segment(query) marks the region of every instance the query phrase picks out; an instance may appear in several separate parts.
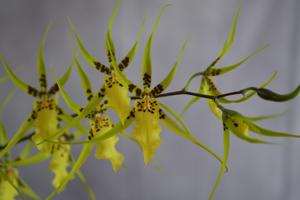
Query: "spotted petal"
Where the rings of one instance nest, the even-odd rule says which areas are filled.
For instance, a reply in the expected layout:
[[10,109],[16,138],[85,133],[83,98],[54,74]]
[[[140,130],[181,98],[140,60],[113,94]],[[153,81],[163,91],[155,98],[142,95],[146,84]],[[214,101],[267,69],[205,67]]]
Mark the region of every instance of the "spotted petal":
[[70,18],[68,18],[69,23],[72,31],[74,35],[78,45],[80,51],[85,59],[90,65],[90,66],[94,67],[101,72],[106,74],[110,74],[110,69],[103,64],[99,62],[96,58],[89,54],[89,53],[85,47],[78,34],[77,33],[75,25],[72,22]]
[[144,153],[144,163],[147,164],[151,160],[152,160],[158,147],[159,147],[162,142],[160,137],[161,129],[159,122],[159,108],[157,100],[148,98],[150,99],[136,100],[135,105],[134,118],[135,116],[136,121],[133,128],[132,136],[139,144],[142,148]]
[[256,50],[245,58],[240,61],[236,63],[225,67],[219,68],[211,68],[207,70],[203,73],[203,75],[208,76],[215,76],[222,75],[235,69],[242,65],[244,63],[255,55],[257,54],[269,46],[270,45],[265,45],[265,46]]
[[179,62],[182,55],[185,49],[187,44],[187,40],[186,39],[181,49],[179,56],[178,56],[176,61],[173,67],[167,76],[156,86],[151,90],[152,95],[154,96],[160,94],[166,89],[167,89],[169,85],[170,85],[173,80],[176,73]]
[[54,178],[52,182],[52,185],[55,187],[53,188],[58,188],[64,179],[68,176],[67,167],[70,165],[69,160],[70,149],[70,145],[64,144],[53,144],[52,149],[53,152],[52,159],[49,165],[50,170],[54,173]]
[[150,88],[151,86],[152,68],[151,54],[151,50],[152,40],[154,36],[158,26],[160,19],[164,13],[166,9],[169,5],[167,5],[162,8],[158,17],[156,21],[152,31],[148,39],[145,50],[142,65],[142,72],[143,82],[143,86],[146,87]]
[[16,76],[15,74],[10,68],[8,63],[5,59],[1,53],[0,54],[0,59],[2,62],[10,78],[16,86],[17,87],[24,92],[29,94],[35,97],[39,95],[39,91],[35,88],[29,85],[28,85]]
[[46,31],[41,42],[38,53],[37,60],[37,72],[40,85],[40,91],[42,92],[46,92],[47,88],[47,84],[46,69],[44,58],[44,53],[45,45],[48,35],[48,33],[51,27],[52,23],[49,23],[46,29]]
[[[111,162],[114,171],[118,171],[120,167],[121,167],[123,163],[124,157],[116,148],[116,145],[119,139],[118,136],[115,135],[103,141],[98,141],[96,144],[96,148],[95,157],[98,159],[109,159]],[[93,136],[99,136],[113,128],[113,125],[111,119],[107,116],[99,116],[101,117],[96,117],[91,123],[91,124]]]

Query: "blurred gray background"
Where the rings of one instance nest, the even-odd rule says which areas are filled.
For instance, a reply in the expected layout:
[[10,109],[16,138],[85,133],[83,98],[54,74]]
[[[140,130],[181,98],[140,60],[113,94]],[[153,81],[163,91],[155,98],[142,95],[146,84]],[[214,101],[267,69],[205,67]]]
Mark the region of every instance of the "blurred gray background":
[[[171,7],[162,18],[153,42],[152,54],[153,62],[153,83],[159,82],[167,73],[174,63],[185,38],[189,36],[189,44],[183,56],[175,80],[168,91],[180,89],[191,74],[202,70],[217,56],[230,30],[239,0],[124,0],[120,5],[113,30],[118,56],[123,56],[136,39],[144,13],[148,15],[144,33],[135,60],[126,72],[131,79],[140,84],[140,69],[145,43],[161,7],[170,2]],[[72,18],[78,29],[79,34],[89,51],[103,62],[107,63],[104,48],[104,35],[115,1],[91,0],[56,0],[48,1],[26,0],[0,0],[0,50],[12,66],[23,68],[16,73],[25,81],[37,87],[36,72],[36,57],[39,44],[48,23],[51,19],[54,25],[49,34],[45,52],[49,82],[53,82],[53,75],[50,69],[51,64],[60,73],[66,70],[72,59],[66,33],[69,29],[67,15]],[[215,159],[201,149],[164,129],[162,133],[163,143],[157,152],[155,160],[160,165],[158,170],[155,163],[144,166],[142,154],[136,145],[122,137],[117,148],[124,154],[127,167],[114,174],[109,161],[96,161],[92,155],[82,169],[95,192],[98,199],[142,200],[163,199],[182,200],[207,199],[216,178],[219,166]],[[272,46],[254,57],[237,70],[215,79],[222,92],[228,92],[251,86],[257,86],[266,80],[274,70],[278,70],[278,78],[268,87],[279,92],[286,92],[295,88],[300,83],[300,36],[300,0],[244,0],[237,28],[236,38],[232,48],[219,67],[234,63],[268,42]],[[269,139],[281,145],[257,145],[249,144],[232,136],[229,162],[230,172],[224,176],[216,194],[217,200],[300,200],[300,142],[295,139]],[[287,103],[270,103],[255,97],[245,103],[227,106],[237,110],[247,116],[251,116],[274,113],[289,110],[286,116],[259,123],[265,127],[276,130],[300,134],[300,98]],[[198,103],[184,116],[184,120],[197,138],[222,156],[222,125],[209,111],[207,104],[203,100]],[[33,98],[21,92],[17,93],[1,116],[9,133],[13,134],[32,108]],[[44,198],[52,191],[51,182],[52,175],[49,171],[46,163],[19,168],[21,176]],[[65,191],[54,199],[72,199],[77,200],[88,199],[87,193],[77,179],[69,183]],[[78,75],[75,69],[71,79],[66,86],[66,90],[79,103],[86,104],[82,91]],[[190,97],[179,96],[162,99],[179,113]],[[101,84],[103,76],[90,67],[81,59],[83,67],[89,74],[95,89]],[[15,86],[8,81],[0,86],[2,101]],[[73,152],[77,155],[81,146],[73,147]],[[200,81],[195,81],[191,89],[196,89]],[[6,71],[1,67],[1,76]]]

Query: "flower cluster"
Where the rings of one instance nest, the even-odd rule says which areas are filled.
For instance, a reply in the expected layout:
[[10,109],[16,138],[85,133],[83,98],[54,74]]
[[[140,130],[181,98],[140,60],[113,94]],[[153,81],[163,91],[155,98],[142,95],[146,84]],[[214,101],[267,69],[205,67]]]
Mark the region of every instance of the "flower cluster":
[[[274,131],[258,126],[253,122],[274,117],[274,115],[267,115],[249,118],[224,106],[227,104],[244,102],[256,94],[261,98],[268,101],[283,102],[294,98],[300,93],[300,85],[290,93],[280,94],[265,88],[270,83],[274,80],[276,73],[268,80],[258,87],[251,87],[228,93],[222,93],[215,84],[214,78],[236,69],[253,56],[265,48],[260,48],[237,63],[223,67],[217,67],[218,63],[227,53],[233,43],[240,10],[239,8],[234,20],[231,31],[222,49],[216,59],[203,71],[192,74],[183,89],[171,92],[166,92],[174,77],[187,44],[185,40],[173,66],[164,79],[153,87],[152,80],[152,59],[151,54],[152,44],[161,18],[169,5],[163,6],[145,45],[141,74],[142,85],[138,85],[129,79],[124,72],[126,68],[130,66],[134,58],[144,30],[145,18],[143,21],[137,39],[124,57],[118,61],[116,57],[116,49],[112,35],[112,29],[120,0],[118,0],[112,12],[105,38],[105,50],[108,60],[107,64],[92,56],[80,38],[75,26],[69,18],[71,31],[76,41],[79,53],[70,42],[71,49],[74,58],[67,70],[61,77],[54,76],[56,81],[52,86],[48,87],[44,50],[50,25],[48,26],[39,48],[37,60],[37,76],[39,84],[39,89],[24,82],[18,77],[0,53],[0,58],[8,75],[0,79],[0,83],[10,79],[18,89],[34,97],[33,109],[14,135],[7,142],[5,130],[1,123],[0,180],[0,199],[13,199],[18,195],[25,195],[35,199],[40,199],[20,177],[15,167],[38,163],[50,158],[49,169],[54,175],[52,182],[54,190],[46,199],[52,199],[57,192],[61,192],[66,186],[69,181],[77,176],[86,187],[91,200],[95,198],[80,170],[95,146],[95,159],[109,160],[115,173],[124,165],[125,155],[118,150],[119,134],[137,143],[143,153],[144,163],[147,164],[155,158],[157,149],[162,145],[161,133],[163,127],[196,145],[210,154],[220,163],[221,167],[216,181],[208,199],[213,199],[215,193],[222,176],[227,168],[227,162],[229,153],[230,133],[247,142],[267,144],[271,142],[249,136],[249,131],[260,135],[272,137],[290,137],[299,138],[299,135]],[[224,154],[222,158],[192,135],[189,129],[180,117],[201,98],[206,98],[212,113],[223,123],[224,146]],[[82,89],[87,101],[87,105],[81,105],[69,96],[64,87],[70,76],[75,65],[81,81]],[[177,95],[189,95],[193,97],[183,109],[179,115],[158,99]],[[93,68],[105,76],[102,85],[95,90],[79,60],[79,54],[83,56],[84,60]],[[28,142],[18,159],[11,159],[9,152],[13,147],[22,142]],[[190,83],[201,76],[198,92],[189,91]],[[57,99],[59,93],[71,111],[67,112],[59,106]],[[81,145],[82,149],[77,159],[72,154],[72,145]],[[108,110],[114,111],[119,118],[118,122],[113,122]],[[230,100],[229,96],[243,94],[240,99]],[[125,130],[132,125],[132,133],[127,134]],[[5,100],[1,107],[1,111],[10,100]],[[88,125],[81,124],[82,120],[88,120]],[[36,148],[38,153],[32,153],[31,148]],[[27,134],[31,128],[35,129],[33,133]],[[9,99],[13,97],[13,92],[7,97]],[[69,130],[78,130],[73,133]]]

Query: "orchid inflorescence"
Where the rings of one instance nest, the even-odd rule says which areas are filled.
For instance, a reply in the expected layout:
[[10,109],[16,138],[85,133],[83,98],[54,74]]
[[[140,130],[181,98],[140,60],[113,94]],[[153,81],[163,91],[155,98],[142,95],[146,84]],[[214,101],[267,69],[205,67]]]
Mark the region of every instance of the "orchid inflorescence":
[[[0,123],[1,148],[0,155],[0,199],[13,199],[18,195],[35,199],[41,199],[19,175],[16,166],[22,166],[42,162],[50,158],[49,169],[53,172],[54,176],[52,183],[54,190],[46,199],[51,199],[65,188],[68,182],[77,175],[87,189],[90,198],[95,199],[93,192],[89,187],[80,169],[96,144],[95,159],[109,159],[114,171],[118,171],[123,165],[124,155],[117,149],[118,133],[137,143],[143,153],[145,165],[153,159],[162,142],[160,135],[162,130],[161,124],[171,132],[186,139],[211,154],[221,165],[219,173],[214,186],[208,198],[212,200],[222,176],[227,169],[230,139],[230,133],[247,142],[267,144],[271,142],[249,136],[249,131],[265,136],[274,137],[291,137],[300,138],[300,135],[278,132],[266,129],[255,124],[256,121],[272,118],[276,115],[268,115],[253,117],[247,117],[233,110],[226,108],[225,104],[244,102],[256,94],[261,98],[268,101],[283,102],[294,98],[300,93],[300,85],[290,93],[280,94],[265,88],[276,78],[276,72],[265,82],[258,87],[250,87],[237,91],[226,93],[220,92],[215,83],[214,78],[236,69],[253,56],[263,50],[266,46],[259,49],[235,64],[223,67],[218,67],[219,62],[230,49],[233,42],[240,10],[240,6],[234,19],[231,31],[222,49],[217,57],[205,70],[192,74],[183,88],[177,91],[165,92],[175,76],[182,55],[187,45],[186,39],[173,66],[165,78],[159,83],[152,87],[152,63],[151,52],[152,44],[160,19],[169,5],[163,7],[147,40],[142,63],[142,86],[137,85],[127,78],[124,71],[131,63],[134,58],[144,28],[145,18],[140,29],[138,37],[126,55],[119,62],[116,57],[116,49],[112,35],[112,28],[120,1],[118,0],[113,10],[105,37],[106,54],[108,59],[108,65],[104,64],[90,54],[81,40],[71,19],[68,20],[78,47],[78,53],[70,42],[71,49],[74,58],[66,72],[59,79],[54,72],[56,82],[48,88],[44,50],[50,25],[48,26],[39,48],[37,60],[37,76],[40,88],[38,89],[22,81],[10,67],[4,57],[0,54],[1,61],[8,74],[0,79],[0,83],[10,79],[19,89],[35,98],[32,112],[8,141],[6,132],[2,123]],[[180,117],[201,98],[205,98],[212,112],[223,125],[224,154],[222,158],[195,137]],[[78,70],[84,94],[88,102],[85,106],[79,104],[67,94],[64,88],[71,74],[74,64]],[[188,95],[192,97],[179,115],[169,107],[161,102],[159,98],[177,95]],[[84,57],[88,64],[100,73],[104,73],[103,85],[94,90],[88,76],[79,61],[79,53]],[[13,146],[26,141],[26,145],[17,158],[13,159],[9,153]],[[72,113],[69,114],[58,105],[58,97],[60,93]],[[189,91],[190,83],[201,76],[198,92]],[[82,149],[77,159],[72,154],[72,145],[82,145]],[[114,122],[107,111],[111,108],[119,117],[119,122]],[[1,111],[13,96],[13,90],[1,106]],[[226,98],[233,95],[244,95],[240,98],[233,100]],[[89,122],[89,127],[84,126],[80,122],[86,118]],[[126,130],[133,124],[132,134],[127,134]],[[32,148],[37,148],[38,153],[32,154]],[[31,128],[35,129],[33,133],[27,133]],[[69,132],[72,127],[77,132]],[[61,121],[66,122],[63,128]],[[72,170],[67,171],[70,165]],[[78,138],[84,138],[81,142]],[[133,106],[130,101],[134,101]]]

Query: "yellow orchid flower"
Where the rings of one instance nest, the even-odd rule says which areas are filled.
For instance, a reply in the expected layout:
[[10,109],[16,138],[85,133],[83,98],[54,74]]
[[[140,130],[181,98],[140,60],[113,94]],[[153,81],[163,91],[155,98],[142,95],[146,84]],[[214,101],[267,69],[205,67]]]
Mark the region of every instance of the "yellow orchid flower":
[[[18,196],[25,200],[24,195],[25,195],[35,200],[39,200],[40,198],[39,197],[30,187],[19,175],[19,171],[12,166],[11,165],[11,160],[10,156],[7,152],[4,157],[1,159],[0,166],[0,199],[7,200],[13,200]],[[7,142],[7,134],[4,127],[2,122],[0,120],[0,144],[4,146]],[[30,146],[32,145],[27,145],[22,151],[19,155],[18,158],[20,160],[26,157],[29,152]]]
[[[119,116],[119,117],[123,123],[129,113],[130,109],[130,99],[128,93],[127,86],[121,81],[117,77],[112,66],[112,60],[116,62],[115,50],[114,43],[112,37],[112,28],[120,1],[118,0],[112,12],[108,27],[108,30],[106,34],[106,40],[110,41],[111,48],[111,52],[107,51],[107,55],[110,66],[106,66],[103,64],[96,58],[90,55],[86,49],[77,32],[75,27],[69,19],[69,21],[72,31],[76,39],[80,51],[86,60],[89,64],[100,72],[105,74],[103,87],[101,87],[101,96],[105,96],[108,102],[107,106],[113,109]],[[118,64],[118,70],[122,71],[129,66],[135,55],[136,51],[141,35],[143,31],[144,20],[137,39],[129,51],[125,56]],[[89,100],[93,97],[89,96],[87,100]]]
[[223,158],[223,162],[213,189],[209,197],[209,200],[212,200],[223,175],[228,158],[230,145],[230,133],[232,133],[239,138],[246,141],[246,142],[253,143],[267,144],[271,144],[271,143],[258,138],[250,137],[249,131],[263,136],[270,137],[287,137],[300,138],[300,135],[290,134],[291,133],[278,132],[267,129],[264,128],[255,124],[254,121],[266,119],[274,117],[273,115],[269,115],[258,117],[253,118],[247,117],[233,110],[227,109],[218,104],[219,109],[222,113],[221,120],[223,121],[224,141],[223,140],[224,147]]
[[[88,136],[91,141],[95,137],[99,136],[103,133],[107,132],[109,130],[114,126],[111,120],[107,114],[102,114],[107,110],[108,104],[108,100],[105,98],[101,104],[97,106],[88,113],[85,117],[89,119],[90,127],[89,136]],[[95,157],[98,159],[108,159],[111,161],[112,165],[114,171],[118,171],[121,166],[122,166],[124,158],[122,154],[117,151],[116,147],[115,147],[118,141],[118,136],[115,135],[107,139],[102,141],[98,141],[96,144],[96,148]],[[82,84],[82,86],[86,96],[94,96],[93,89],[89,80],[78,61],[76,55],[74,58],[80,77]],[[60,89],[61,94],[66,103],[72,111],[79,115],[81,112],[82,108],[68,96],[58,81],[57,83]]]
[[[13,137],[10,141],[8,145],[0,153],[0,157],[4,155],[12,146],[18,142],[30,127],[35,127],[35,133],[32,138],[35,143],[38,143],[43,138],[56,132],[59,123],[59,119],[65,113],[61,113],[61,109],[57,105],[56,94],[58,90],[57,84],[52,85],[47,91],[47,84],[46,69],[44,59],[44,53],[43,53],[50,25],[49,25],[45,34],[43,38],[39,49],[37,61],[37,72],[40,86],[40,90],[37,89],[27,84],[17,77],[14,73],[10,68],[7,62],[0,53],[0,58],[9,76],[15,85],[21,90],[36,98],[34,102],[34,108],[28,118],[21,126],[18,131]],[[47,143],[42,144],[37,146],[37,148],[44,152],[50,152],[51,148],[51,144]],[[68,79],[71,73],[72,64],[67,71],[60,79],[63,85]]]
[[[152,64],[151,63],[151,49],[152,41],[160,19],[165,10],[169,5],[163,7],[156,21],[146,45],[142,67],[142,73],[143,89],[129,81],[121,72],[117,66],[114,58],[112,65],[113,66],[117,77],[128,85],[128,90],[135,95],[136,100],[134,108],[131,110],[130,115],[126,118],[129,120],[135,119],[135,123],[133,127],[132,138],[139,144],[143,151],[145,164],[152,160],[155,154],[156,150],[162,142],[160,137],[161,129],[160,123],[164,124],[169,129],[173,132],[180,135],[185,138],[188,139],[197,145],[209,152],[221,162],[223,161],[213,152],[207,147],[198,141],[190,134],[188,129],[177,114],[157,100],[156,96],[160,95],[171,83],[177,70],[178,64],[187,42],[185,42],[173,67],[167,76],[161,82],[151,89]],[[161,108],[161,106],[172,114],[181,125],[183,129],[174,121],[169,117],[166,114]],[[110,52],[113,45],[111,41],[107,37],[107,47]],[[106,136],[115,134],[112,131],[105,134]],[[123,128],[126,128],[131,121],[124,125]]]
[[[256,50],[246,57],[238,62],[234,64],[221,68],[217,68],[217,65],[221,59],[225,56],[230,49],[234,40],[239,14],[240,14],[241,4],[240,4],[232,26],[231,31],[228,37],[225,41],[222,49],[217,57],[204,71],[195,73],[191,77],[188,81],[184,88],[186,91],[193,79],[199,76],[202,76],[201,82],[197,92],[203,94],[212,95],[216,96],[221,94],[214,83],[213,77],[216,76],[222,75],[236,69],[255,55],[263,50],[269,46],[265,44],[265,46]],[[248,93],[241,98],[235,100],[231,100],[224,98],[219,98],[219,101],[223,103],[239,103],[245,101],[257,93],[253,91]],[[181,112],[181,116],[195,103],[201,98],[199,97],[193,97],[185,106]],[[260,88],[266,87],[276,76],[276,72],[274,72],[271,78],[262,84]],[[208,103],[214,114],[217,114],[217,108],[211,100],[208,100]]]
[[[49,142],[40,143],[46,138],[57,132],[59,129],[60,119],[69,122],[73,119],[65,113],[63,111],[57,104],[57,93],[59,89],[57,83],[54,84],[47,90],[47,83],[46,68],[44,60],[44,50],[47,37],[50,26],[48,26],[39,48],[37,62],[37,72],[39,80],[40,89],[39,90],[27,84],[17,77],[10,68],[6,60],[0,54],[0,58],[10,78],[17,87],[21,90],[36,98],[34,102],[33,110],[29,116],[10,140],[3,150],[0,153],[0,157],[6,154],[24,135],[31,127],[35,129],[32,137],[31,138],[41,152],[49,155],[53,154],[53,162],[49,164],[52,165],[58,159],[62,152],[51,143]],[[56,187],[59,178],[55,177],[66,176],[59,173],[65,174],[68,161],[68,159],[63,162],[56,162],[60,165],[57,169],[51,166],[55,175],[53,187]],[[69,68],[60,79],[60,83],[64,85],[70,76],[72,68],[72,63]],[[54,140],[60,140],[63,136],[54,137]],[[69,153],[65,153],[65,157],[69,157]],[[69,149],[71,146],[65,148]]]

